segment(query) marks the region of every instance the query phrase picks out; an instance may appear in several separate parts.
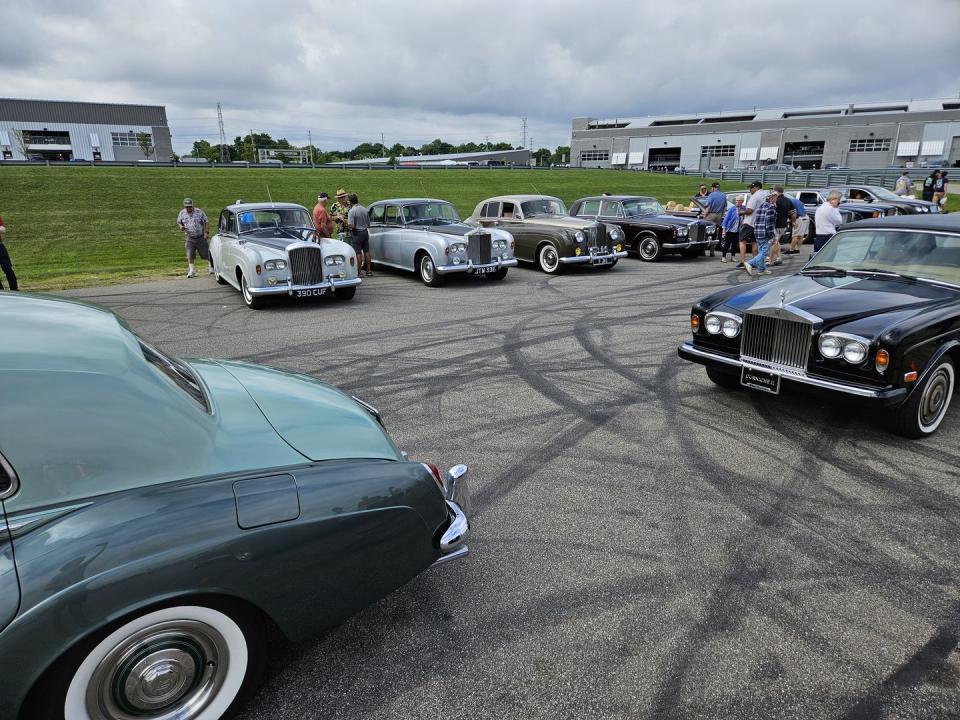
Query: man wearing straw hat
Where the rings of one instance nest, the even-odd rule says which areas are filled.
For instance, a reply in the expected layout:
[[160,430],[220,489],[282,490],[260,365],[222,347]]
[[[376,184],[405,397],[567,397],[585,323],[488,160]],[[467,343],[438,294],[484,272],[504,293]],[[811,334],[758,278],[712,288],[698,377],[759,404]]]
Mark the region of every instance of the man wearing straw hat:
[[330,207],[330,214],[336,224],[336,228],[339,240],[350,241],[346,239],[349,232],[348,216],[350,205],[346,191],[342,188],[337,190],[336,196],[336,200]]

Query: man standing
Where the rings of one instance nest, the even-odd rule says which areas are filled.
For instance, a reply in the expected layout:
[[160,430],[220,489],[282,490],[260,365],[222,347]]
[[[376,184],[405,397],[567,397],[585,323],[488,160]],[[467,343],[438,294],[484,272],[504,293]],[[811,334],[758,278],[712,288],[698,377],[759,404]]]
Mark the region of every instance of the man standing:
[[814,219],[815,224],[814,253],[818,252],[821,247],[836,233],[838,226],[842,224],[843,220],[838,208],[842,196],[839,191],[834,190],[829,192],[827,200],[817,208]]
[[[721,225],[724,213],[726,209],[727,201],[726,195],[720,191],[720,183],[715,181],[712,185],[712,191],[701,201],[705,203],[705,221],[714,225],[716,229],[716,233],[715,237],[719,237],[721,229]],[[714,256],[714,246],[710,247],[710,257]]]
[[[197,254],[209,262],[208,242],[209,236],[209,223],[207,217],[202,209],[195,208],[190,198],[184,198],[183,207],[178,216],[177,221],[178,226],[185,236],[185,246],[188,262],[188,278],[196,277],[194,261]],[[213,265],[208,264],[208,273],[213,274]]]
[[352,244],[358,259],[358,276],[365,260],[366,277],[372,277],[371,258],[369,247],[369,217],[367,209],[359,204],[358,197],[355,193],[351,193],[349,197],[350,209],[348,215],[348,226],[351,232]]
[[350,208],[347,194],[343,188],[337,190],[336,200],[330,207],[330,214],[335,222],[339,240],[347,240],[345,236],[348,231],[348,213]]
[[776,194],[771,194],[765,199],[751,216],[754,220],[754,235],[759,247],[757,255],[749,261],[744,264],[744,268],[748,275],[761,274],[766,274],[770,272],[766,266],[766,259],[775,236],[775,227],[777,211],[775,202]]
[[796,216],[793,225],[793,234],[790,245],[790,254],[798,254],[809,233],[809,218],[804,205],[798,198],[790,196],[789,198],[793,206]]
[[749,245],[755,244],[754,228],[756,211],[766,202],[767,193],[762,190],[762,183],[754,180],[749,187],[749,195],[743,216],[739,239],[740,243],[740,253],[742,261],[737,267],[745,267],[745,255]]
[[[739,242],[739,234],[743,209],[743,195],[737,195],[734,200],[734,204],[727,211],[722,221],[722,226],[723,238],[721,248],[721,262],[726,262],[726,256],[729,252],[732,261],[735,255]],[[742,252],[741,257],[741,263],[745,263],[745,258]]]
[[313,220],[317,232],[318,238],[329,238],[333,236],[334,224],[327,209],[329,197],[325,191],[318,194],[318,200],[312,212]]
[[[8,253],[5,246],[5,235],[6,229],[2,217],[0,217],[0,267],[8,281],[11,291],[18,291],[18,282]],[[2,282],[0,282],[0,290],[4,289]]]
[[792,224],[796,219],[796,214],[793,205],[785,195],[783,186],[775,184],[773,200],[776,208],[775,238],[771,246],[771,265],[780,265],[784,262],[780,259],[781,241],[790,237],[790,229]]
[[901,175],[897,180],[895,184],[895,193],[900,196],[905,196],[913,194],[913,184],[908,170],[904,170]]
[[939,205],[944,204],[943,202],[946,197],[948,180],[946,171],[943,171],[934,182],[933,187],[933,193],[931,201]]

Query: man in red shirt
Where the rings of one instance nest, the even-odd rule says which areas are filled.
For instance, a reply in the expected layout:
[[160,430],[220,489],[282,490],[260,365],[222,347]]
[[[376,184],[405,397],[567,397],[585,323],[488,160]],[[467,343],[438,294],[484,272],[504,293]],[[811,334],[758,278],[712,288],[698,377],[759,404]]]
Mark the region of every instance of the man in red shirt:
[[333,231],[333,221],[326,208],[329,198],[326,192],[319,193],[317,202],[312,212],[313,221],[319,237],[323,237],[327,238],[332,237]]
[[[10,286],[10,290],[14,291],[18,290],[18,284],[9,255],[4,245],[5,235],[5,226],[2,218],[0,218],[0,268],[4,273]],[[2,282],[0,282],[0,290],[4,289]]]

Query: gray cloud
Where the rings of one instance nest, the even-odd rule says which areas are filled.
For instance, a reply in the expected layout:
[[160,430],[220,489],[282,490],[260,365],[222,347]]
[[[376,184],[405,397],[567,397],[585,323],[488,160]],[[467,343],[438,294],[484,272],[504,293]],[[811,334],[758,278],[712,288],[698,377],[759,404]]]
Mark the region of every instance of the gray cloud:
[[404,2],[289,2],[146,0],[135,5],[87,1],[38,0],[10,8],[0,31],[0,69],[8,96],[166,104],[177,147],[183,149],[196,137],[216,138],[216,102],[223,102],[229,137],[254,129],[305,142],[308,128],[324,147],[347,147],[385,135],[387,141],[418,145],[439,136],[452,141],[483,140],[520,142],[520,117],[527,117],[537,145],[567,144],[572,116],[626,117],[649,114],[957,95],[960,91],[960,4],[951,0],[873,0],[867,12],[862,4],[810,0],[801,6],[752,5],[726,0],[684,4],[637,0],[491,2],[408,0]]

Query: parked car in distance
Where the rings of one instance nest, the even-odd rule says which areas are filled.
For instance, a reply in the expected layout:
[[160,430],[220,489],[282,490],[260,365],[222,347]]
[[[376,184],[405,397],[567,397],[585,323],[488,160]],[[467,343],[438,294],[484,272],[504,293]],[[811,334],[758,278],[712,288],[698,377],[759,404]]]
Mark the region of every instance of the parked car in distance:
[[487,228],[497,228],[509,232],[515,242],[515,255],[518,260],[536,263],[544,273],[559,273],[566,265],[583,264],[610,269],[623,257],[628,256],[623,244],[623,233],[616,225],[569,216],[563,202],[556,197],[540,195],[505,195],[486,199],[479,203],[466,222],[470,225]]
[[210,243],[210,255],[217,281],[222,284],[229,284],[240,291],[246,305],[253,309],[262,308],[268,297],[285,295],[297,299],[313,298],[331,293],[339,300],[351,300],[360,284],[356,255],[351,246],[339,240],[319,237],[313,225],[312,216],[303,206],[287,203],[247,203],[239,201],[220,212],[217,231]]
[[572,216],[614,224],[623,232],[623,241],[628,251],[647,262],[659,261],[665,254],[677,253],[689,258],[702,254],[704,250],[713,248],[717,241],[716,228],[713,224],[695,218],[669,214],[655,198],[643,196],[615,195],[604,195],[581,198],[574,202],[569,212]]
[[496,228],[478,228],[463,223],[453,205],[443,200],[420,198],[379,200],[369,206],[371,255],[375,263],[415,272],[427,286],[441,285],[445,278],[455,273],[483,276],[488,280],[499,281],[506,277],[509,268],[518,265],[513,253],[514,241],[510,233]]
[[793,166],[785,164],[769,164],[758,167],[759,171],[764,172],[779,172],[790,173],[797,172]]
[[829,163],[822,168],[825,170],[848,170],[851,169],[847,166],[840,165],[835,163]]
[[314,378],[241,362],[175,359],[145,342],[109,311],[79,302],[0,292],[0,387],[0,712],[2,719],[211,720],[230,714],[255,685],[266,656],[265,629],[271,625],[291,639],[305,638],[337,623],[404,584],[428,568],[466,555],[469,505],[464,465],[457,465],[443,478],[436,466],[408,461],[390,438],[376,409]]
[[842,228],[797,275],[724,288],[698,301],[691,310],[692,340],[679,346],[679,357],[704,365],[712,382],[727,388],[748,387],[777,395],[782,387],[796,386],[863,401],[883,411],[895,432],[915,439],[937,431],[951,402],[960,355],[960,217],[909,215],[858,222]]
[[848,184],[833,187],[829,189],[839,191],[844,200],[852,200],[873,203],[879,202],[894,206],[902,214],[933,213],[941,213],[941,208],[935,203],[922,200],[912,199],[897,195],[893,192],[881,186],[858,184]]
[[[868,203],[863,200],[842,200],[838,208],[843,220],[844,225],[861,220],[897,215],[901,212],[896,206],[884,202]],[[797,198],[804,206],[810,219],[808,235],[804,243],[813,243],[815,234],[814,218],[817,208],[826,201],[828,190],[824,189],[801,189],[799,190],[786,190],[784,194]]]

